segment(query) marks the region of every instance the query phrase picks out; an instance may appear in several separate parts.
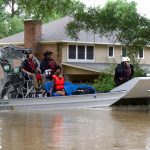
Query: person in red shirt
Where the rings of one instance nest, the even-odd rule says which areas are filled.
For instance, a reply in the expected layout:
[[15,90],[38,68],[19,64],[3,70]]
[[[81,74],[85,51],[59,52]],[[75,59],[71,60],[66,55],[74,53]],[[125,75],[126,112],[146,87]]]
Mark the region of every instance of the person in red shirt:
[[64,78],[62,73],[61,72],[57,72],[56,75],[52,75],[52,77],[54,81],[54,85],[53,89],[56,94],[59,94],[63,96],[65,95],[64,86]]

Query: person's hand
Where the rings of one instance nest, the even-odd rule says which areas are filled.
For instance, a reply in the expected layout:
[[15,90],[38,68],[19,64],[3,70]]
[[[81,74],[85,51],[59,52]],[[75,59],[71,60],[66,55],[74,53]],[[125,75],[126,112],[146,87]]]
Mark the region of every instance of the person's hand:
[[59,67],[62,68],[62,66],[63,65],[59,64]]
[[123,78],[124,77],[119,77],[119,81],[120,79],[122,82]]
[[30,76],[33,74],[29,72],[27,74]]

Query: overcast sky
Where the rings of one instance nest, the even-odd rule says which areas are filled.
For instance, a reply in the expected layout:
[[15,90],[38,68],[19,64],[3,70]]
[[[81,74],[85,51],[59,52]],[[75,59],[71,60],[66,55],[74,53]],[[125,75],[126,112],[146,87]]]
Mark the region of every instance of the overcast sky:
[[[146,15],[146,18],[147,16],[150,20],[150,0],[127,0],[128,2],[135,1],[137,4],[137,8],[138,12],[142,15]],[[94,6],[95,4],[95,6],[99,5],[104,6],[104,4],[105,4],[107,0],[79,0],[81,1],[87,5],[88,6]]]

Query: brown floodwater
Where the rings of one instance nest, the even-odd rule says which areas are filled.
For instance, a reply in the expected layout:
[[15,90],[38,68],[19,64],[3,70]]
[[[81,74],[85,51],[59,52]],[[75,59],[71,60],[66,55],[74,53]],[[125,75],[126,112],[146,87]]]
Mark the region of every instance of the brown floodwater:
[[25,112],[17,111],[0,111],[0,150],[150,150],[150,111],[145,109],[138,110],[130,109],[132,110],[119,109],[121,110],[101,109],[77,109],[73,110],[67,110],[45,111],[29,111]]

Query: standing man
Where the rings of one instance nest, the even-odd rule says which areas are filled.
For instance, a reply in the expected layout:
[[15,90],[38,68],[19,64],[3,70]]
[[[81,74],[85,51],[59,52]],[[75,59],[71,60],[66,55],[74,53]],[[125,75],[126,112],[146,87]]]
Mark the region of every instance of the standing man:
[[56,69],[60,69],[61,71],[61,66],[56,63],[56,62],[52,57],[53,52],[47,51],[43,53],[44,57],[40,64],[40,68],[43,74],[44,73],[45,74],[45,78],[48,80],[52,80],[52,75],[58,70]]
[[123,56],[122,61],[120,65],[119,63],[115,69],[115,73],[114,80],[116,86],[118,86],[126,82],[132,78],[134,73],[134,70],[133,65],[130,64],[130,58],[128,57],[124,57]]

